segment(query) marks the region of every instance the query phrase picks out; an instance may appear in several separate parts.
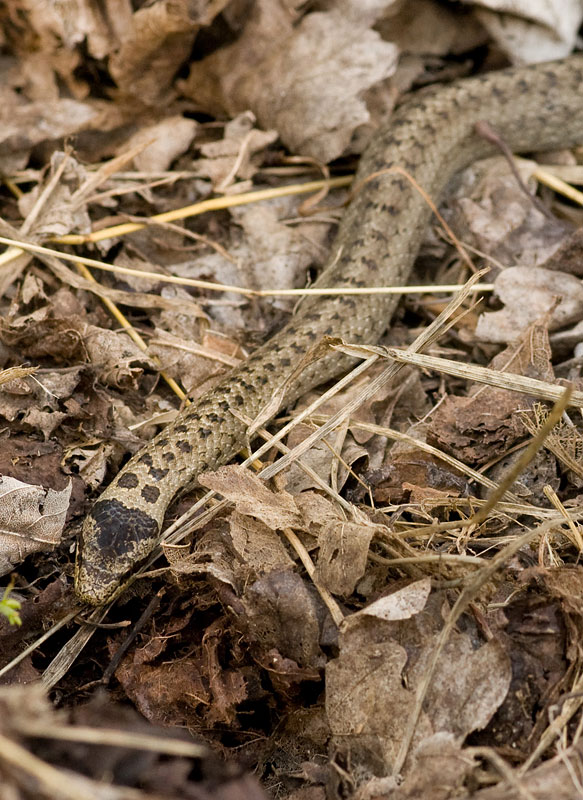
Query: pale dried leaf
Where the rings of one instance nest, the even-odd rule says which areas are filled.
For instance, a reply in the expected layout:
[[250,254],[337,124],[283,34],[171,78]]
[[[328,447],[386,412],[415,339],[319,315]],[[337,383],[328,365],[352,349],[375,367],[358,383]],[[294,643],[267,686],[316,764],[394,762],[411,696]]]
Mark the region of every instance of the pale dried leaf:
[[96,489],[101,486],[105,478],[109,461],[113,453],[114,448],[112,444],[102,444],[95,449],[87,447],[74,448],[67,453],[67,463],[75,465],[76,471],[83,480],[87,487],[92,489]]
[[[456,231],[478,248],[504,265],[539,266],[551,257],[569,236],[569,229],[544,215],[519,185],[506,160],[500,156],[474,162],[463,174],[454,197]],[[521,159],[515,164],[523,181],[534,194],[537,185],[531,176],[537,165],[532,161]]]
[[65,489],[58,491],[24,483],[8,476],[0,476],[0,575],[9,572],[27,556],[35,552],[53,549],[59,542],[62,535],[72,487],[71,481]]
[[[31,226],[28,227],[27,233],[41,239],[54,235],[58,236],[72,232],[85,233],[91,230],[91,223],[85,204],[74,201],[73,194],[86,179],[87,175],[86,170],[68,154],[58,151],[51,156],[51,167],[44,179],[28,193],[21,196],[19,200],[19,209],[25,219],[34,210],[35,215]],[[36,214],[35,206],[54,178],[56,172],[62,170],[57,182],[42,202],[41,210]]]
[[318,580],[332,593],[347,597],[353,592],[358,581],[365,572],[369,547],[374,531],[374,527],[351,522],[333,521],[324,527],[318,538],[319,548],[320,546],[316,572]]
[[9,174],[18,169],[23,168],[28,160],[32,147],[42,141],[58,139],[98,125],[101,116],[98,105],[79,102],[66,98],[51,101],[46,99],[36,102],[23,104],[21,100],[17,100],[2,91],[0,107],[0,143],[1,147],[0,164],[2,171]]
[[[462,739],[473,731],[483,729],[506,697],[512,676],[510,660],[501,643],[494,639],[476,649],[469,636],[453,632],[445,646],[432,679],[424,707],[436,731],[446,731]],[[432,656],[432,647],[429,641],[424,643],[422,657],[410,674],[415,683],[420,680]]]
[[431,582],[430,578],[424,578],[392,593],[380,598],[344,620],[344,626],[346,630],[358,622],[361,617],[371,617],[386,621],[395,621],[408,619],[422,611],[426,604],[431,588]]
[[143,149],[132,159],[137,170],[148,172],[158,172],[167,170],[177,157],[183,154],[190,146],[196,134],[198,122],[176,115],[152,124],[142,126],[137,133],[124,143],[124,151],[143,144]]
[[[406,650],[395,641],[379,641],[360,642],[354,647],[347,641],[342,643],[339,657],[328,662],[326,666],[326,713],[332,733],[345,743],[350,742],[350,750],[359,754],[358,763],[365,764],[371,761],[384,764],[384,771],[389,772],[399,750],[407,720],[414,707],[414,693],[403,686],[402,673],[408,659]],[[432,731],[428,721],[422,713],[416,735],[421,738],[431,735]]]
[[143,373],[145,367],[156,370],[156,366],[148,354],[141,350],[125,332],[112,331],[94,326],[88,325],[81,332],[89,359],[98,370],[100,379],[104,383],[115,388],[126,387],[136,387],[138,379]]
[[[432,661],[443,624],[443,608],[436,594],[427,599],[428,578],[413,585],[416,594],[411,607],[388,609],[388,617],[396,611],[397,620],[387,621],[383,607],[379,616],[353,615],[351,624],[345,624],[341,633],[339,657],[328,662],[326,670],[326,708],[330,725],[339,742],[349,737],[351,752],[359,752],[359,764],[370,764],[381,757],[386,771],[390,771],[408,725],[408,719],[413,710],[418,689],[422,686]],[[505,698],[511,679],[510,662],[502,646],[495,639],[478,648],[470,635],[452,631],[435,667],[409,752],[414,752],[423,742],[438,733],[452,734],[458,743],[471,732],[485,726]],[[410,758],[404,766],[403,776],[411,775],[416,765]]]
[[503,49],[515,63],[539,62],[561,58],[569,55],[575,43],[578,29],[583,18],[583,7],[580,0],[471,0],[472,4],[483,7],[475,11],[479,20]]
[[579,279],[566,273],[541,268],[513,267],[501,272],[494,283],[496,293],[505,306],[503,310],[481,314],[476,331],[477,338],[483,341],[502,343],[514,341],[538,318],[551,309],[549,329],[553,330],[578,321],[583,317],[583,285]]

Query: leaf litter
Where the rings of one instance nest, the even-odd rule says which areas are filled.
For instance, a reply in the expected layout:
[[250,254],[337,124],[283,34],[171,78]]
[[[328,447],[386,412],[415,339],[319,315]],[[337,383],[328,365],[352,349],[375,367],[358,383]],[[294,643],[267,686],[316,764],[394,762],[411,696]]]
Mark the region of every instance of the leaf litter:
[[[261,457],[271,479],[264,482],[245,466],[227,466],[199,480],[216,495],[185,541],[180,533],[116,605],[89,617],[104,627],[74,626],[71,548],[92,497],[178,407],[169,387],[195,399],[287,319],[296,301],[284,296],[258,301],[249,291],[302,289],[325,260],[345,193],[341,188],[310,215],[301,210],[292,184],[326,176],[331,160],[341,176],[349,172],[379,121],[409,89],[477,71],[488,46],[492,65],[524,57],[529,48],[567,54],[581,17],[577,10],[513,3],[511,21],[529,36],[513,37],[492,11],[450,8],[424,0],[402,5],[388,0],[332,0],[307,6],[273,0],[118,4],[29,4],[15,0],[3,10],[1,235],[16,244],[2,255],[0,335],[0,507],[3,572],[11,571],[22,624],[17,630],[1,615],[0,775],[14,796],[86,796],[136,797],[443,798],[454,797],[581,796],[575,765],[580,749],[582,632],[581,595],[583,436],[579,411],[581,314],[579,209],[541,190],[553,220],[526,196],[502,156],[470,167],[440,211],[480,266],[491,265],[494,294],[452,322],[448,333],[424,342],[430,361],[409,364],[390,380],[378,348],[366,352],[375,366],[308,415],[315,393],[279,415],[282,424],[305,414],[280,445],[267,446]],[[438,218],[427,234],[414,283],[431,282],[429,298],[404,302],[384,344],[405,349],[445,305],[438,284],[463,284],[467,264],[445,240]],[[528,185],[576,174],[578,151],[548,154],[546,167],[519,161]],[[550,403],[567,383],[573,388],[571,404],[547,436]],[[285,190],[253,206],[233,204],[256,187]],[[191,211],[214,192],[223,198],[211,214]],[[522,456],[537,435],[543,443],[527,465]],[[192,493],[175,503],[174,517],[192,508]],[[79,255],[113,269],[92,274]],[[279,474],[278,446],[294,451]],[[59,711],[49,705],[42,685],[54,689]],[[49,246],[53,252],[26,251],[28,244]],[[92,691],[102,681],[108,695]]]

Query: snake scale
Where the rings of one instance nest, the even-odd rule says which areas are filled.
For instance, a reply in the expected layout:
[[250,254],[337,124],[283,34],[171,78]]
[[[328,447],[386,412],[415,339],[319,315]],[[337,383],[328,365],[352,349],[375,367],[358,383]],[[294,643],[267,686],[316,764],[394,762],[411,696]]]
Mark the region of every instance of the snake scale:
[[[245,439],[245,425],[230,412],[240,410],[253,419],[272,396],[275,388],[289,376],[308,348],[328,333],[354,343],[375,342],[387,327],[397,301],[392,295],[369,295],[306,299],[288,324],[208,393],[190,406],[130,460],[99,498],[84,523],[76,564],[75,587],[79,598],[94,605],[103,603],[115,593],[121,581],[155,547],[168,505],[179,490],[194,481],[199,473],[216,468],[235,456]],[[575,55],[558,62],[509,69],[414,93],[376,134],[360,162],[357,180],[396,165],[407,171],[436,201],[455,172],[493,151],[493,147],[475,133],[475,123],[486,119],[514,152],[555,149],[583,143],[583,55]],[[359,287],[406,283],[431,213],[424,201],[402,174],[387,172],[371,180],[355,197],[343,217],[329,263],[315,285],[319,287]],[[337,375],[350,364],[344,357],[328,356],[307,368],[289,387],[285,399],[288,404],[305,391]]]

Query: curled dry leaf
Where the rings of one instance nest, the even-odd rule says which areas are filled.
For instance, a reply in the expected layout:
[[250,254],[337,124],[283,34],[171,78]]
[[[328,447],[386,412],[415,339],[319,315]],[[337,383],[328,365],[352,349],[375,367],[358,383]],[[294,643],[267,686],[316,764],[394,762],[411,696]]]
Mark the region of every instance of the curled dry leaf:
[[40,551],[53,549],[59,542],[62,535],[72,487],[71,482],[63,491],[46,490],[42,487],[25,483],[7,476],[1,476],[0,484],[0,574],[5,574],[10,571],[28,555]]
[[577,31],[583,17],[583,9],[579,0],[472,0],[478,8],[475,15],[514,63],[538,62],[565,57],[570,53],[575,43]]
[[111,75],[123,93],[136,98],[141,102],[151,105],[164,101],[169,91],[173,78],[190,53],[196,34],[202,25],[208,25],[229,0],[194,5],[187,0],[163,0],[152,5],[143,6],[132,15],[130,28],[125,34],[122,45],[119,50],[110,60]]
[[[428,432],[428,441],[470,465],[481,464],[496,459],[526,434],[525,427],[516,412],[531,407],[535,400],[518,393],[487,386],[477,386],[468,397],[447,396],[432,417]],[[527,329],[519,339],[507,347],[491,361],[490,368],[520,374],[554,383],[547,329],[547,316],[545,315]]]
[[371,617],[387,621],[405,620],[421,612],[425,606],[431,589],[431,582],[430,578],[424,578],[374,601],[361,610],[346,618],[343,624],[343,629],[347,630],[359,621],[361,617]]
[[[58,303],[58,298],[53,296],[50,303],[33,313],[9,322],[3,321],[0,327],[0,339],[4,344],[17,350],[20,354],[34,360],[50,357],[58,362],[89,362],[94,367],[100,381],[109,386],[133,388],[145,368],[158,369],[151,358],[139,348],[125,332],[113,331],[88,324],[85,319],[73,309]],[[74,378],[78,381],[78,373],[61,379],[61,383],[68,387]]]
[[583,316],[583,285],[579,279],[566,273],[541,268],[523,267],[512,267],[501,272],[495,282],[495,292],[506,307],[502,310],[483,314],[479,318],[475,336],[484,341],[498,343],[514,342],[540,315],[550,312],[549,329],[554,330],[579,321]]
[[374,531],[374,525],[366,526],[359,523],[337,520],[326,525],[318,537],[319,551],[317,566],[317,577],[330,592],[346,597],[353,593],[358,581],[365,572],[369,547]]

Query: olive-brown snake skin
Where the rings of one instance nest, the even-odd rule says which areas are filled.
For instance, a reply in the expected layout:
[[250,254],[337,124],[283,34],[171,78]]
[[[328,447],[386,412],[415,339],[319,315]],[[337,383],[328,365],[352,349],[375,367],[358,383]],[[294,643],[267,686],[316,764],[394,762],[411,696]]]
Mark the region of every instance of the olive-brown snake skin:
[[[206,470],[211,470],[230,460],[244,443],[245,427],[229,410],[240,410],[253,419],[310,346],[327,333],[355,343],[376,342],[387,326],[396,303],[395,296],[373,294],[356,298],[349,296],[307,299],[284,329],[253,354],[244,365],[228,374],[214,389],[185,410],[131,460],[99,498],[84,524],[76,566],[75,585],[78,598],[97,605],[112,597],[123,577],[155,547],[167,507],[177,492]],[[479,120],[488,120],[514,152],[553,149],[583,143],[583,55],[552,63],[509,69],[414,94],[374,137],[360,164],[357,180],[396,164],[401,166],[436,200],[454,172],[493,151],[493,146],[477,136],[473,128]],[[430,215],[430,209],[404,176],[397,173],[387,173],[369,182],[351,203],[343,218],[328,266],[315,284],[320,287],[364,287],[406,283]],[[310,388],[335,376],[348,366],[346,360],[332,355],[306,369],[285,395],[288,403]]]

